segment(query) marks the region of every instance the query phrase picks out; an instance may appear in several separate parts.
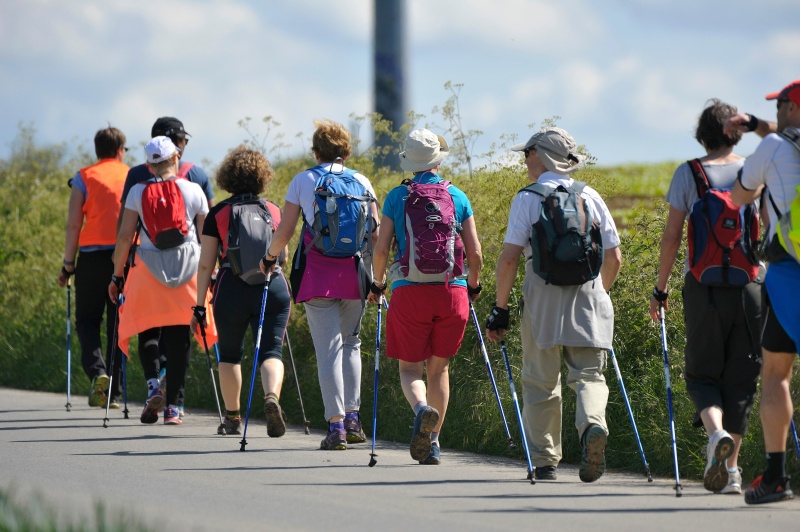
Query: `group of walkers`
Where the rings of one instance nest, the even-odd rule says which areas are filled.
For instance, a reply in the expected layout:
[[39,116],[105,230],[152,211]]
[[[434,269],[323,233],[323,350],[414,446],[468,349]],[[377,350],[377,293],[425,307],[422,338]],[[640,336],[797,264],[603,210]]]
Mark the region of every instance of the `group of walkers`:
[[[149,394],[140,421],[155,424],[163,408],[164,424],[181,424],[191,330],[217,345],[226,434],[240,434],[243,342],[248,324],[256,341],[256,365],[261,376],[268,436],[281,437],[287,429],[280,399],[284,371],[281,354],[292,303],[303,303],[314,348],[328,431],[319,448],[336,451],[367,440],[361,421],[361,322],[367,302],[382,305],[391,284],[386,326],[386,355],[397,360],[401,387],[413,414],[410,456],[423,465],[441,463],[440,435],[449,403],[449,362],[459,351],[473,303],[480,295],[483,257],[471,200],[439,172],[450,150],[444,138],[424,128],[410,132],[400,154],[400,167],[413,175],[388,192],[381,205],[368,178],[345,164],[351,154],[350,135],[340,123],[318,120],[311,148],[317,164],[293,177],[282,207],[263,198],[274,174],[267,158],[243,145],[227,154],[216,173],[217,185],[232,196],[216,205],[206,173],[182,159],[189,136],[177,118],[158,118],[144,152],[148,163],[129,169],[124,164],[125,136],[114,127],[99,131],[94,139],[99,162],[73,177],[61,285],[76,275],[76,322],[84,368],[91,381],[90,406],[118,405],[119,385],[109,387],[111,366],[114,383],[130,338],[136,335]],[[793,497],[785,470],[785,447],[792,411],[788,382],[800,339],[798,233],[800,176],[800,80],[767,97],[778,101],[777,123],[761,120],[715,99],[700,114],[695,136],[707,154],[677,167],[667,195],[669,213],[662,239],[659,270],[649,312],[658,321],[669,307],[669,278],[688,224],[688,249],[683,287],[687,389],[696,409],[695,422],[709,434],[704,488],[716,493],[742,493],[742,478],[737,459],[761,373],[761,414],[769,465],[744,494],[748,504],[771,502]],[[561,359],[568,365],[567,384],[576,394],[575,426],[583,449],[578,477],[592,483],[603,475],[608,437],[606,368],[608,351],[613,349],[614,313],[610,292],[622,264],[619,235],[605,201],[592,187],[571,177],[586,161],[569,132],[550,126],[510,149],[523,153],[529,184],[514,196],[496,272],[496,300],[484,331],[489,341],[501,341],[511,327],[511,296],[521,255],[526,261],[519,315],[523,355],[522,373],[525,435],[535,480],[555,480],[562,455]],[[743,133],[751,130],[765,139],[747,160],[733,152]],[[109,361],[103,361],[100,330],[104,308],[106,313]],[[291,255],[287,247],[302,219],[297,248]],[[767,246],[758,242],[765,222]]]

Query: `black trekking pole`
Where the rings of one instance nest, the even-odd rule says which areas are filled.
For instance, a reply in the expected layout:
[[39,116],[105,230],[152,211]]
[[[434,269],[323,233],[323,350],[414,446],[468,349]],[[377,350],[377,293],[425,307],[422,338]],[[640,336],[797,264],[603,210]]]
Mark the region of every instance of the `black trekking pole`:
[[271,277],[271,272],[268,272],[265,278],[259,322],[257,333],[255,340],[255,348],[253,365],[245,421],[242,440],[240,442],[240,451],[245,451],[247,443],[246,438],[249,416],[256,373],[258,369],[260,342],[261,338],[266,304],[268,296],[269,284]]
[[501,340],[500,344],[508,376],[509,383],[512,396],[512,400],[515,410],[519,426],[521,438],[525,452],[528,465],[528,474],[527,479],[530,480],[531,484],[535,484],[535,469],[532,463],[524,427],[523,420],[513,380],[512,372],[504,340]]
[[681,497],[682,491],[679,475],[678,460],[676,438],[674,418],[672,393],[671,386],[667,348],[667,344],[663,302],[659,303],[659,317],[661,328],[662,346],[668,408],[670,424],[670,431],[674,465],[676,497]]
[[648,482],[653,482],[653,480],[648,462],[647,462],[638,431],[627,393],[614,351],[613,347],[609,350],[616,374],[630,419],[637,443],[639,452],[643,462],[645,470],[644,474],[648,477]]
[[67,412],[71,412],[71,332],[71,281],[69,277],[67,277],[67,291],[66,314],[66,343],[67,365],[67,400],[65,407]]
[[[129,413],[127,397],[127,358],[124,354],[121,357],[123,393],[124,411],[123,409],[124,419],[129,419]],[[114,356],[116,356],[117,346],[114,344],[113,349]]]
[[[198,320],[198,324],[201,334],[206,355],[207,363],[210,375],[215,397],[220,425],[218,427],[217,434],[222,435],[226,435],[224,423],[222,417],[216,381],[214,376],[210,353],[207,342],[205,327],[205,323]],[[196,311],[198,307],[192,307],[193,311]]]
[[295,381],[298,393],[299,403],[303,420],[304,430],[306,435],[310,435],[310,421],[306,417],[297,372],[290,341],[287,330],[285,330],[284,335],[288,349]]
[[369,467],[373,467],[377,464],[375,449],[376,444],[377,424],[378,389],[379,369],[380,347],[380,341],[382,306],[385,302],[385,297],[381,294],[379,298],[377,312],[377,321],[375,349],[374,376],[373,405],[372,434],[372,440]]
[[477,334],[487,370],[493,389],[500,412],[507,437],[507,442],[510,448],[516,448],[516,445],[511,435],[510,431],[504,411],[496,382],[491,366],[486,347],[480,330],[480,326],[472,302],[470,300],[470,310]]
[[[105,416],[103,420],[103,427],[108,428],[109,417],[108,417],[110,405],[112,385],[113,387],[114,374],[115,352],[112,353],[109,371],[109,383],[105,413]],[[120,292],[117,298],[118,302],[116,308],[114,322],[114,328],[112,342],[112,346],[116,349],[118,333],[118,316],[119,306],[123,303],[124,297]]]

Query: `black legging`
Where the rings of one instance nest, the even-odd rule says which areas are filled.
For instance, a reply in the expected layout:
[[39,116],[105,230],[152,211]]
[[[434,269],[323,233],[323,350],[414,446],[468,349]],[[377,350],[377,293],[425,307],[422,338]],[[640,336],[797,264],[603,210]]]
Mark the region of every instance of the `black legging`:
[[140,360],[142,364],[146,380],[158,378],[160,353],[164,353],[166,360],[166,405],[183,406],[185,382],[190,358],[190,327],[186,325],[175,325],[146,330],[138,335]]
[[[115,346],[113,347],[116,307],[108,297],[108,284],[113,272],[112,249],[86,252],[80,251],[75,270],[75,328],[81,348],[81,365],[90,380],[100,374],[108,374],[110,369],[110,354]],[[122,392],[122,350],[115,348],[114,371],[111,398],[118,398]],[[106,315],[106,359],[104,361],[101,337],[101,328],[104,311]]]

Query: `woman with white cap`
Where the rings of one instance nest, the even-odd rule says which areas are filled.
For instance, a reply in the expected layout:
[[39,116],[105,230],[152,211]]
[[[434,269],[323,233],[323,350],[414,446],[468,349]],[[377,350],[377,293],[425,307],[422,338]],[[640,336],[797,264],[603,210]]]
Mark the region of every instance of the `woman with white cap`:
[[[470,202],[463,192],[439,176],[440,166],[449,153],[446,140],[426,129],[411,131],[405,142],[405,149],[400,155],[402,169],[413,172],[414,176],[389,192],[382,209],[381,230],[374,253],[373,265],[375,278],[371,288],[370,301],[377,302],[386,288],[385,274],[392,238],[397,243],[397,253],[389,270],[393,296],[387,318],[387,356],[398,360],[402,390],[416,415],[410,449],[411,456],[421,464],[438,465],[440,461],[439,436],[449,401],[449,361],[459,351],[469,314],[469,300],[477,298],[481,290],[479,275],[482,268],[482,255]],[[415,223],[414,204],[423,205],[423,227],[420,232]],[[440,220],[446,230],[430,238]],[[470,268],[465,276],[464,251]],[[427,389],[422,377],[427,370]]]

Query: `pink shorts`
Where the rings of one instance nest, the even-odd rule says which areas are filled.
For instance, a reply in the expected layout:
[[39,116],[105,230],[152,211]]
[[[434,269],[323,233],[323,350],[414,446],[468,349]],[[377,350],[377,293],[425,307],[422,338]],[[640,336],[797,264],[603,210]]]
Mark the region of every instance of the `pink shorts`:
[[421,362],[433,356],[444,358],[450,358],[456,355],[462,342],[469,313],[469,302],[466,287],[420,284],[402,286],[393,290],[386,322],[387,346],[387,356],[408,362]]

